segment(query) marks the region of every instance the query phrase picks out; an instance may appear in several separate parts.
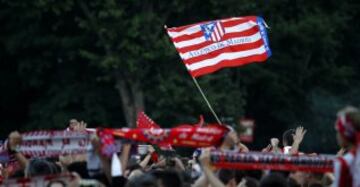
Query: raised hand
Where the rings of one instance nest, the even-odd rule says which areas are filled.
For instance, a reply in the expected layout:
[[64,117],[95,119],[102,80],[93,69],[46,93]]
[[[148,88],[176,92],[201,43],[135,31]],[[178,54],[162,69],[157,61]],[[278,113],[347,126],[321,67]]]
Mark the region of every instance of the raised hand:
[[295,142],[300,144],[302,142],[303,138],[307,131],[308,130],[303,130],[305,129],[301,126],[300,126],[296,128],[295,133],[293,136],[294,143]]
[[275,138],[271,138],[270,143],[271,141],[271,146],[274,147],[278,147],[279,141],[279,139]]
[[275,138],[271,138],[270,143],[271,141],[272,151],[272,152],[276,153],[280,152],[280,150],[278,146],[279,144],[279,139]]
[[307,131],[301,126],[300,126],[296,128],[295,133],[293,136],[293,139],[294,141],[292,145],[290,150],[290,154],[297,154],[299,149],[300,143],[302,142],[303,138]]
[[11,150],[16,150],[20,145],[22,141],[22,137],[18,131],[14,131],[10,133],[8,139],[9,137],[8,142],[9,140],[8,145],[8,149]]
[[153,152],[155,152],[155,150],[153,146],[151,145],[150,144],[148,150],[151,155]]
[[73,131],[80,131],[78,132],[86,131],[87,125],[88,124],[83,121],[80,121],[80,122],[75,119],[71,119],[69,122],[69,129]]
[[344,155],[346,151],[346,149],[345,148],[341,148],[337,153],[337,154],[335,155],[339,157]]
[[268,144],[267,147],[263,148],[261,152],[270,152],[272,147],[271,144]]
[[249,152],[249,151],[248,147],[240,142],[237,144],[237,145],[240,152]]
[[85,131],[87,126],[87,123],[83,122],[85,121],[80,121],[82,122],[78,123],[75,129],[77,131]]

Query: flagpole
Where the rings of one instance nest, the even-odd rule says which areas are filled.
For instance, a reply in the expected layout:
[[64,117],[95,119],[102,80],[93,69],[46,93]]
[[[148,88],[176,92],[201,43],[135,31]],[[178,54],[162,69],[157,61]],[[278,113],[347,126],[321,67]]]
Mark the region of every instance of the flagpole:
[[212,113],[216,120],[219,124],[222,124],[216,113],[212,107],[210,103],[204,93],[202,89],[195,78],[192,76],[191,76],[193,80],[193,81],[201,94],[207,105]]
[[[215,118],[218,124],[222,125],[222,124],[219,118],[214,110],[211,105],[204,93],[202,89],[195,78],[194,77],[190,75],[191,76],[193,81],[201,94],[206,103],[209,108],[211,112]],[[167,33],[168,33],[167,30],[167,25],[164,25],[164,28]]]

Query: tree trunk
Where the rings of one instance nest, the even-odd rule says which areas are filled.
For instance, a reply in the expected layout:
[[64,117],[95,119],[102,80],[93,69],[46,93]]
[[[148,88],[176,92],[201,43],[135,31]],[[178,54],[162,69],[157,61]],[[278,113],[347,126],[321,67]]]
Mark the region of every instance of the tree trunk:
[[129,127],[136,127],[136,118],[138,113],[144,110],[144,99],[143,92],[141,88],[140,83],[139,81],[131,81],[128,79],[120,77],[117,77],[116,83],[116,87],[118,91],[122,101],[122,109],[123,109],[126,122]]
[[[144,110],[144,101],[143,90],[142,92],[140,81],[117,70],[115,70],[116,85],[116,89],[117,89],[122,101],[122,106],[126,122],[129,127],[136,127],[136,121],[137,113]],[[91,25],[97,34],[103,46],[106,53],[106,56],[111,57],[115,53],[110,44],[111,42],[107,40],[100,31],[101,27],[97,22],[97,18],[92,14],[87,5],[83,0],[78,1],[78,2],[84,13],[88,18]]]

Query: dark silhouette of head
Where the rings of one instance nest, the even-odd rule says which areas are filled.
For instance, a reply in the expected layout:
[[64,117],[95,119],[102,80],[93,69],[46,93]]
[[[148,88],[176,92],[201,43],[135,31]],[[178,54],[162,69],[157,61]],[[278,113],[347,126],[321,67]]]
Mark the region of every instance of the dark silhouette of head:
[[48,175],[55,174],[59,172],[54,163],[48,161],[44,159],[38,158],[34,158],[30,160],[25,170],[25,176],[27,177],[31,177],[39,175]]
[[158,187],[156,178],[152,175],[148,174],[143,174],[143,175],[135,177],[127,182],[126,187]]
[[161,186],[166,187],[182,187],[183,185],[183,180],[179,173],[173,170],[155,170],[150,173],[161,183]]
[[287,181],[284,176],[278,173],[270,173],[270,174],[265,176],[260,182],[260,187],[287,187]]
[[227,184],[231,182],[233,180],[234,182],[236,175],[235,170],[227,169],[221,169],[219,172],[219,178],[221,182],[222,180],[223,184]]

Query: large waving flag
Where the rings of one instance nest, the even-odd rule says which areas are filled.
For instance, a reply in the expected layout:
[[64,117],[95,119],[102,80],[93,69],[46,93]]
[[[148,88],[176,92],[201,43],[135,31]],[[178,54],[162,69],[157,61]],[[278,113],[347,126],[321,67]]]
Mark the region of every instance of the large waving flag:
[[197,77],[214,72],[225,67],[230,67],[239,66],[254,62],[262,62],[271,56],[266,30],[266,25],[264,21],[261,17],[251,16],[239,17],[203,22],[179,27],[167,28],[167,32],[180,55],[188,70],[193,77]]

